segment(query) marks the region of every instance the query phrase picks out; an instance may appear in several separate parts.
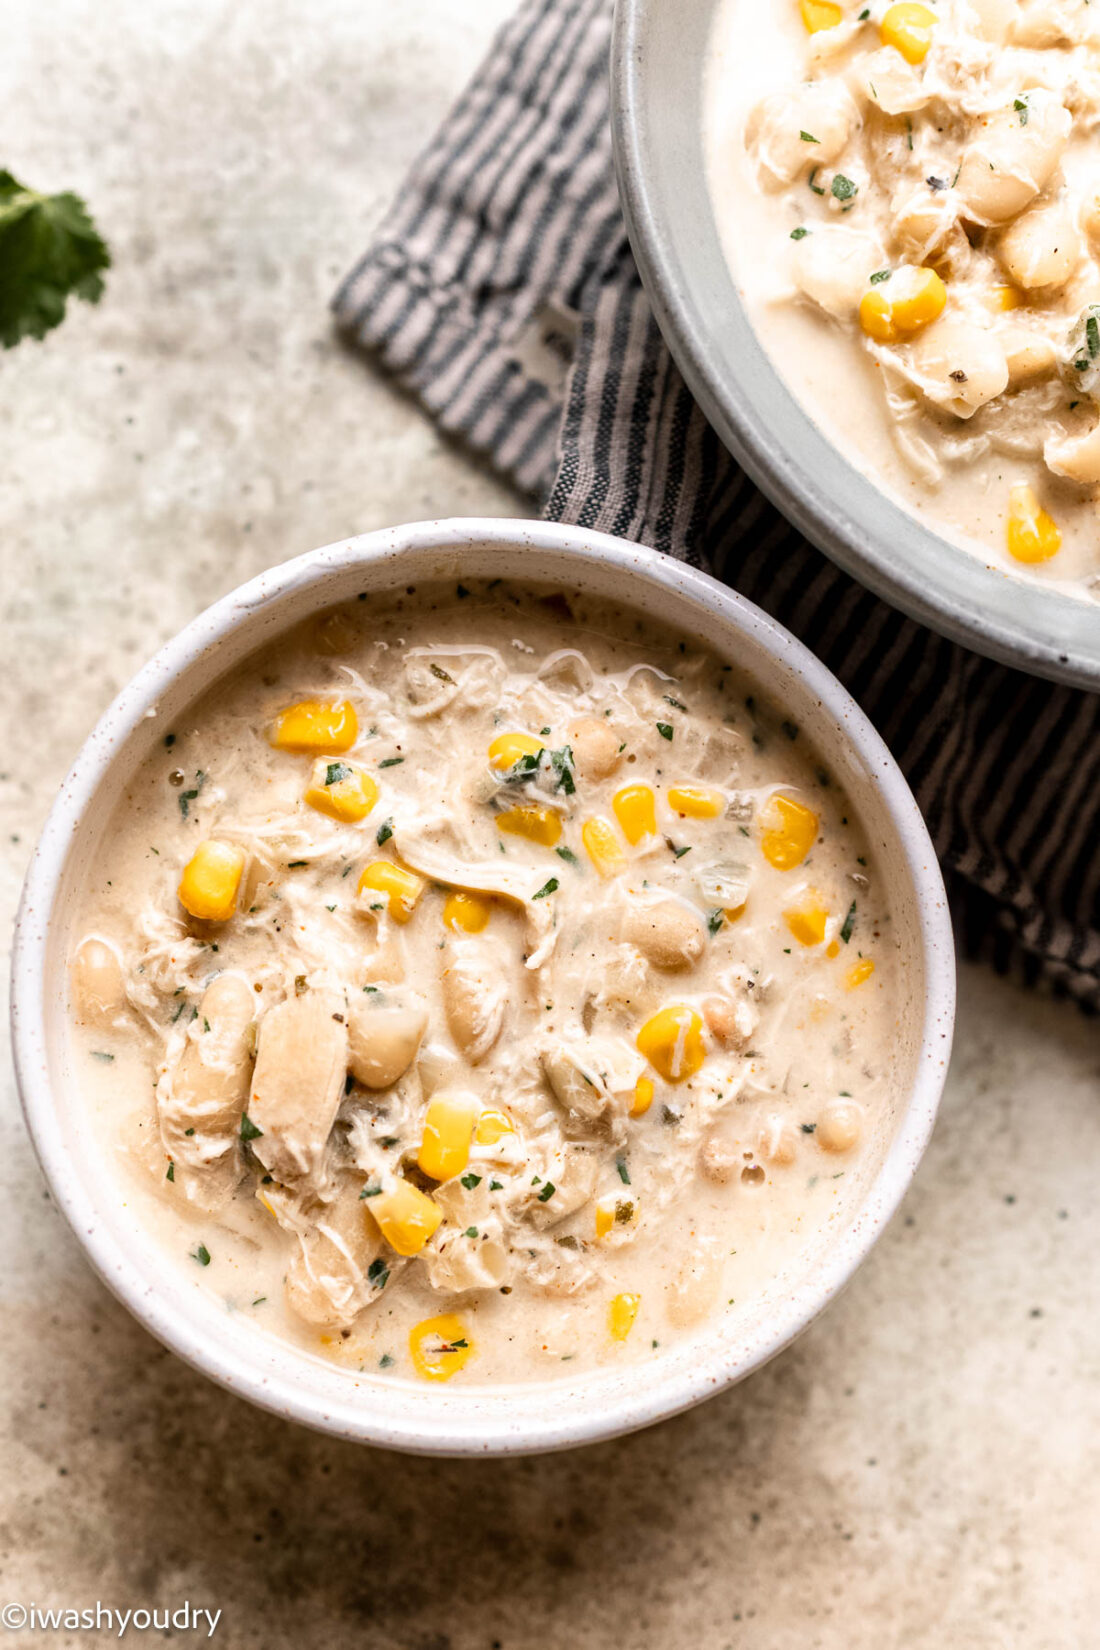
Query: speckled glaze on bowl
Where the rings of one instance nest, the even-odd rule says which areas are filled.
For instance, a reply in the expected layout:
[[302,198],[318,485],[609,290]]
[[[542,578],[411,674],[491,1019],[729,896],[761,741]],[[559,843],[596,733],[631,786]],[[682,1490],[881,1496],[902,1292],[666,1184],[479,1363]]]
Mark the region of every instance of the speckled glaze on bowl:
[[[612,1437],[678,1412],[751,1373],[795,1337],[842,1287],[878,1237],[913,1176],[932,1128],[950,1049],[955,1002],[952,936],[939,868],[916,804],[885,746],[839,683],[774,621],[705,575],[624,541],[574,527],[489,519],[423,523],[377,532],[321,549],[264,573],[206,611],[155,656],[114,702],[87,742],[58,794],[28,873],[16,930],[12,1009],[17,1074],[27,1123],[53,1193],[96,1270],[121,1301],[168,1347],[234,1392],[287,1417],[349,1439],[423,1453],[485,1455],[542,1451]],[[801,724],[858,809],[891,893],[894,923],[905,933],[909,976],[896,1051],[904,1073],[890,1140],[851,1222],[735,1336],[720,1321],[633,1369],[608,1368],[536,1385],[444,1387],[340,1370],[237,1319],[190,1277],[165,1264],[119,1196],[73,1078],[66,1028],[66,960],[76,899],[118,797],[165,727],[225,672],[286,627],[344,599],[429,579],[510,576],[558,582],[637,608],[687,631],[748,674]]]
[[703,165],[703,76],[707,45],[720,0],[617,0],[611,52],[612,125],[616,168],[628,232],[644,284],[665,339],[703,412],[736,459],[791,521],[833,561],[891,604],[955,641],[1027,672],[1095,690],[1100,688],[1100,605],[1059,592],[1053,584],[1016,577],[949,543],[904,511],[850,464],[789,391],[759,342],[737,292],[720,240]]

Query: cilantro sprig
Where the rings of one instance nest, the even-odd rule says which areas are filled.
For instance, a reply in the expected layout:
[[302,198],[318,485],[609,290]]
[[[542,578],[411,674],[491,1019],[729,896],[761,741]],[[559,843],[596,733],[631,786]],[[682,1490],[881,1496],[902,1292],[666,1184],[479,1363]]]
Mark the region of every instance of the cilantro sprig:
[[98,302],[105,287],[100,273],[110,266],[110,255],[81,198],[69,191],[47,196],[24,185],[8,171],[0,169],[0,344],[11,349],[25,337],[40,339],[64,319],[67,299],[72,295],[92,304]]

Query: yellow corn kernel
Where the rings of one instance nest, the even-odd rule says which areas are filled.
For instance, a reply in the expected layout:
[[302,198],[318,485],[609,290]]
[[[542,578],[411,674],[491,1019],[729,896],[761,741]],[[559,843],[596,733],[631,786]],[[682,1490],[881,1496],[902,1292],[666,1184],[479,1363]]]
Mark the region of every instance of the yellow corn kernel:
[[491,742],[488,749],[489,764],[496,770],[503,771],[510,769],[525,756],[537,756],[545,746],[541,740],[521,732],[513,732],[500,735]]
[[626,840],[633,846],[637,846],[644,836],[656,834],[655,796],[650,786],[643,784],[632,784],[617,790],[612,800],[612,807]]
[[655,1085],[650,1078],[642,1076],[637,1079],[635,1086],[634,1097],[630,1112],[630,1116],[637,1117],[644,1115],[648,1110],[653,1102],[655,1091]]
[[379,788],[373,777],[356,765],[321,757],[314,764],[309,785],[303,799],[313,808],[341,822],[354,823],[364,819],[378,800]]
[[846,989],[853,990],[870,978],[874,972],[875,966],[873,960],[869,958],[863,958],[858,961],[847,971],[844,981]]
[[826,954],[830,959],[834,959],[839,955],[840,949],[840,943],[836,940],[832,940],[826,948]]
[[470,1147],[478,1111],[477,1103],[471,1095],[439,1092],[430,1099],[425,1117],[423,1133],[417,1161],[420,1169],[434,1180],[443,1181],[462,1173],[469,1161]]
[[417,1374],[426,1380],[445,1381],[462,1369],[474,1353],[474,1346],[463,1321],[456,1314],[446,1314],[421,1321],[413,1327],[409,1336],[410,1355]]
[[500,1110],[486,1109],[480,1115],[477,1121],[474,1137],[478,1145],[491,1146],[498,1144],[504,1135],[515,1133],[514,1125],[508,1116]]
[[444,924],[453,931],[462,930],[468,933],[479,933],[487,926],[492,910],[491,901],[485,897],[461,891],[454,891],[448,895],[444,905],[443,918]]
[[682,786],[669,789],[667,797],[669,806],[680,815],[696,818],[716,818],[722,811],[726,800],[722,793],[705,787],[691,786]]
[[810,851],[816,839],[819,821],[815,812],[804,804],[778,792],[770,798],[763,813],[760,844],[763,855],[774,868],[783,871],[791,870],[801,863]]
[[584,823],[581,834],[584,847],[591,861],[602,878],[611,878],[626,868],[626,858],[610,823],[602,816],[593,816]]
[[1000,285],[992,289],[989,295],[989,307],[998,312],[1010,312],[1020,308],[1024,301],[1021,293],[1014,287],[1010,285]]
[[806,30],[811,34],[838,26],[843,20],[843,11],[841,6],[832,0],[800,0],[800,11]]
[[946,287],[936,271],[927,267],[902,266],[893,272],[889,279],[869,288],[860,300],[859,315],[861,327],[868,336],[881,343],[893,343],[922,331],[942,314],[947,302]]
[[397,924],[404,925],[410,920],[424,887],[424,880],[413,872],[393,861],[379,860],[367,865],[359,879],[357,892],[368,897],[369,908],[383,902],[370,900],[368,895],[376,893],[387,897],[389,915]]
[[1024,563],[1038,563],[1048,560],[1057,553],[1061,545],[1061,534],[1052,517],[1043,509],[1033,488],[1027,484],[1018,484],[1011,487],[1006,533],[1007,548],[1014,558]]
[[595,1208],[595,1234],[598,1240],[607,1236],[613,1228],[615,1223],[615,1210],[616,1200],[612,1197],[606,1197],[597,1201]]
[[418,1254],[442,1221],[443,1214],[432,1198],[404,1179],[398,1179],[391,1190],[379,1193],[364,1202],[364,1209],[377,1225],[384,1239],[398,1254],[408,1257]]
[[701,1067],[704,1057],[701,1016],[687,1005],[668,1005],[645,1022],[637,1034],[636,1046],[662,1077],[671,1082],[680,1082],[694,1075]]
[[800,904],[783,912],[784,919],[791,934],[801,944],[808,947],[819,945],[824,941],[829,912],[822,904],[820,895],[811,890]]
[[634,1325],[640,1305],[640,1295],[625,1292],[617,1295],[610,1302],[608,1312],[608,1327],[612,1338],[621,1341],[626,1339]]
[[246,856],[244,850],[235,844],[208,838],[199,844],[183,871],[178,889],[179,901],[193,917],[203,920],[222,922],[228,920],[234,913]]
[[498,829],[503,833],[523,837],[538,844],[553,847],[560,839],[562,828],[559,816],[550,808],[538,805],[521,805],[506,810],[497,815],[496,821]]
[[309,754],[340,754],[349,749],[358,738],[358,721],[354,706],[348,701],[327,704],[311,699],[288,707],[278,717],[271,734],[271,742],[275,747],[291,752]]
[[936,14],[922,3],[900,3],[891,6],[884,15],[880,28],[880,36],[883,46],[893,46],[911,66],[921,63],[929,51],[932,41],[932,32],[938,20]]

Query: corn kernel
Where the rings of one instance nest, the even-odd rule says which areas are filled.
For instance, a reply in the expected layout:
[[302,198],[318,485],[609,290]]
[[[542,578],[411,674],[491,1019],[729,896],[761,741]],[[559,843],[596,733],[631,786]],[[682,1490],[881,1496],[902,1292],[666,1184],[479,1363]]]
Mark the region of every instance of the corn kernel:
[[356,823],[368,815],[378,799],[379,789],[373,777],[356,765],[321,757],[314,764],[309,785],[304,794],[304,800],[313,808],[343,823]]
[[811,889],[800,904],[784,911],[783,916],[790,933],[801,944],[808,947],[820,945],[824,940],[829,911],[821,904],[821,896]]
[[433,1199],[407,1180],[398,1179],[391,1190],[382,1192],[365,1201],[363,1207],[367,1214],[377,1225],[384,1239],[398,1254],[407,1257],[417,1254],[439,1226],[444,1216]]
[[694,1075],[701,1067],[704,1057],[701,1016],[687,1005],[670,1005],[660,1010],[642,1025],[637,1035],[636,1046],[662,1077],[671,1082],[680,1082]]
[[271,735],[271,742],[275,747],[291,752],[309,754],[340,754],[349,749],[358,738],[358,721],[354,706],[347,701],[330,704],[307,700],[288,707],[278,716]]
[[495,1109],[486,1109],[480,1115],[476,1125],[474,1137],[478,1145],[491,1146],[496,1145],[505,1134],[515,1134],[514,1125],[509,1117],[502,1111]]
[[369,908],[381,903],[370,898],[375,893],[385,896],[389,915],[397,924],[404,925],[410,920],[424,887],[424,880],[405,867],[392,861],[380,860],[367,865],[359,879],[358,892],[366,897]]
[[830,959],[834,959],[839,955],[840,949],[840,943],[835,939],[831,941],[826,949],[826,954]]
[[537,757],[544,747],[541,740],[520,732],[513,732],[500,735],[491,742],[488,749],[489,764],[496,770],[503,771],[511,769],[525,756]]
[[812,34],[838,26],[843,20],[843,9],[832,0],[800,0],[800,11],[806,30]]
[[560,818],[554,810],[541,805],[521,805],[506,810],[498,814],[496,820],[498,829],[503,833],[523,837],[538,844],[550,847],[554,846],[560,838],[562,829]]
[[816,839],[819,821],[813,810],[793,798],[777,793],[770,798],[764,811],[762,832],[760,842],[762,854],[775,869],[787,871],[798,866],[810,851]]
[[448,895],[444,906],[443,917],[444,925],[455,931],[461,930],[471,934],[480,932],[487,926],[492,910],[491,901],[481,896],[461,891],[454,891]]
[[1027,484],[1018,484],[1011,488],[1006,533],[1007,548],[1014,558],[1025,563],[1038,563],[1048,560],[1057,553],[1061,545],[1061,534],[1052,517],[1043,509],[1033,488]]
[[425,1174],[438,1181],[448,1180],[461,1173],[468,1164],[472,1137],[478,1110],[477,1103],[471,1095],[439,1093],[434,1095],[428,1104],[417,1164]]
[[722,793],[705,787],[688,786],[670,788],[667,797],[669,806],[680,815],[696,818],[715,818],[723,811],[725,799]]
[[640,1295],[625,1292],[617,1295],[610,1302],[608,1312],[608,1327],[612,1338],[621,1341],[626,1339],[634,1325],[640,1305]]
[[859,317],[862,330],[879,343],[896,343],[904,337],[915,335],[940,316],[946,304],[946,289],[940,276],[933,269],[902,266],[891,275],[890,280],[871,287],[864,294],[859,305]]
[[612,807],[626,840],[633,846],[637,846],[644,836],[656,834],[655,796],[650,786],[643,784],[632,784],[617,790],[612,800]]
[[607,1197],[597,1201],[595,1208],[595,1234],[598,1240],[606,1237],[613,1229],[615,1222],[615,1198]]
[[858,961],[847,971],[844,982],[846,989],[853,990],[869,979],[874,972],[875,966],[873,960],[869,958],[863,958]]
[[236,844],[208,838],[199,844],[183,871],[178,889],[179,900],[186,910],[196,919],[221,922],[227,921],[234,913],[246,856],[244,850]]
[[464,1322],[456,1314],[446,1314],[422,1321],[413,1327],[409,1336],[410,1355],[417,1374],[426,1380],[445,1381],[462,1369],[475,1351]]
[[626,859],[622,849],[609,822],[601,816],[593,816],[584,823],[581,834],[584,847],[591,861],[602,878],[610,878],[625,869]]
[[1010,285],[1001,285],[993,288],[989,296],[989,307],[997,312],[1011,312],[1022,306],[1024,300],[1021,293],[1014,287]]
[[630,1115],[636,1117],[644,1115],[648,1110],[653,1102],[655,1091],[655,1086],[652,1080],[644,1076],[637,1078]]
[[900,3],[891,6],[884,15],[880,28],[880,36],[883,46],[893,46],[910,65],[917,65],[925,59],[932,42],[932,32],[937,22],[936,14],[924,5],[916,3]]

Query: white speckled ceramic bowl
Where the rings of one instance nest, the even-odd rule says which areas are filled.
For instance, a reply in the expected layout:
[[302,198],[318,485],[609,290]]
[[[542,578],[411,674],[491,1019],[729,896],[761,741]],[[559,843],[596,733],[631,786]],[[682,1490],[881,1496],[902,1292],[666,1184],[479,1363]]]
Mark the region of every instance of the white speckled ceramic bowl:
[[1022,670],[1095,690],[1100,687],[1100,607],[1066,593],[1051,582],[1014,576],[947,542],[900,507],[854,466],[796,400],[755,334],[728,267],[703,166],[703,69],[719,0],[617,0],[611,56],[612,125],[619,189],[632,246],[662,334],[708,420],[743,467],[792,522],[837,564],[896,607],[954,640]]
[[[680,1411],[752,1372],[795,1337],[845,1284],[887,1223],[915,1172],[933,1124],[950,1048],[955,997],[952,937],[939,868],[916,805],[886,748],[845,691],[803,647],[761,612],[705,575],[630,543],[573,527],[499,520],[467,520],[401,526],[329,546],[264,573],[199,616],[143,669],[107,711],[62,786],[30,867],[17,924],[12,1007],[18,1078],[27,1122],[52,1191],[97,1271],[112,1290],[164,1344],[228,1388],[284,1416],[350,1439],[426,1453],[484,1455],[562,1448],[619,1434]],[[140,1230],[84,1108],[68,1047],[66,963],[77,896],[117,801],[138,764],[183,709],[270,636],[316,611],[359,594],[429,579],[502,575],[559,582],[638,608],[689,632],[748,674],[802,726],[858,809],[892,894],[894,919],[908,952],[909,980],[895,1050],[901,1078],[895,1115],[854,1217],[795,1275],[776,1280],[743,1333],[716,1320],[691,1340],[662,1350],[643,1366],[614,1367],[538,1385],[436,1385],[343,1371],[235,1317],[188,1272],[173,1269]]]

